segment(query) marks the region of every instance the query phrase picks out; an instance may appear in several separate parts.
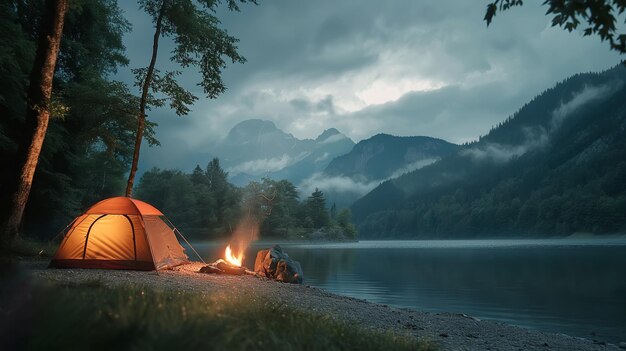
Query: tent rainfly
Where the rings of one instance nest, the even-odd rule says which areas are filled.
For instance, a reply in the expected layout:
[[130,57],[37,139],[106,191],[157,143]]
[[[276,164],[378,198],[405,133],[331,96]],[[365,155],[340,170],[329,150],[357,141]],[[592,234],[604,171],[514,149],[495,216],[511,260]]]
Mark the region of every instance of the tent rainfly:
[[126,197],[115,197],[100,201],[89,209],[83,214],[75,219],[51,262],[49,267],[64,268],[88,268],[142,270],[159,270],[169,268],[190,262],[174,233],[175,228],[159,210],[147,203]]

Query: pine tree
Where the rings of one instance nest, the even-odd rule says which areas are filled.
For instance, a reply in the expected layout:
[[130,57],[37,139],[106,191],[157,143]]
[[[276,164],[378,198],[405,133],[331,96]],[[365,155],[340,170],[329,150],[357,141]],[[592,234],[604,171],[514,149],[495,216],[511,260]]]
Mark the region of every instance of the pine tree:
[[333,201],[333,203],[330,210],[330,218],[333,220],[335,220],[337,216],[337,210],[336,205]]
[[328,226],[330,222],[329,214],[326,208],[326,200],[324,195],[322,191],[316,188],[312,195],[308,197],[306,205],[307,211],[307,216],[311,218],[314,228],[320,228]]

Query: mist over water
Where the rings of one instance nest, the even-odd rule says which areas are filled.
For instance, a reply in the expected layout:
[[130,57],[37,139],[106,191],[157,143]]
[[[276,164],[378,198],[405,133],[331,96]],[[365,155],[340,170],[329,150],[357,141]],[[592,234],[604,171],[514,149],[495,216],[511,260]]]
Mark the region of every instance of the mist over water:
[[[626,239],[575,240],[561,239],[539,240],[445,240],[423,241],[364,241],[356,243],[307,244],[282,244],[285,251],[303,266],[305,283],[336,293],[394,306],[426,311],[462,313],[482,319],[490,319],[530,328],[611,342],[626,341]],[[223,248],[224,243],[198,243],[196,249],[211,260]],[[253,244],[249,249],[244,263],[252,268],[257,250],[272,245],[267,242]]]

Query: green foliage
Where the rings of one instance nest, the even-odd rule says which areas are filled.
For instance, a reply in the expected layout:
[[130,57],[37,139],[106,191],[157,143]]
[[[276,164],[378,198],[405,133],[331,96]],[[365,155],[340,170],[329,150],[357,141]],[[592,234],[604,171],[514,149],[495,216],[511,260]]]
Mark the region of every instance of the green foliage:
[[[275,302],[267,302],[245,295],[196,294],[154,290],[142,287],[131,287],[105,288],[98,280],[82,284],[36,288],[28,294],[30,301],[28,306],[7,308],[8,313],[4,318],[29,322],[12,323],[12,328],[18,330],[5,343],[13,341],[16,349],[79,349],[224,350],[398,350],[434,350],[434,346],[409,336],[369,330],[344,321],[336,320],[331,316],[294,308]],[[25,334],[29,337],[14,341],[13,336]]]
[[[123,179],[132,154],[133,129],[135,129],[138,99],[130,93],[124,84],[110,80],[109,76],[121,64],[127,64],[121,37],[130,28],[114,0],[96,0],[92,1],[73,1],[67,14],[54,83],[54,103],[63,118],[52,118],[47,133],[25,215],[24,231],[33,236],[51,238],[85,207],[103,198],[121,194]],[[0,73],[1,77],[0,94],[0,155],[6,166],[0,174],[0,204],[7,207],[10,192],[4,188],[19,170],[15,154],[18,144],[28,136],[22,134],[27,80],[32,65],[43,1],[14,0],[0,6],[0,28],[10,34],[0,37]],[[154,124],[149,124],[147,134],[148,142],[154,143],[153,130]],[[3,206],[2,213],[7,213]]]
[[270,216],[278,200],[277,195],[278,190],[275,182],[265,177],[261,182],[251,181],[246,187],[242,189],[242,216],[255,223],[262,223],[266,218]]
[[349,208],[345,208],[340,210],[336,218],[338,224],[340,228],[342,228],[347,238],[352,239],[356,239],[357,231],[351,219],[351,212]]
[[322,191],[316,188],[314,192],[308,198],[305,205],[306,209],[306,214],[311,220],[314,228],[320,228],[328,226],[330,223],[330,219],[329,214],[326,208],[326,200],[324,195]]
[[20,237],[13,241],[12,246],[10,250],[12,254],[21,257],[35,257],[40,258],[44,257],[48,258],[52,257],[58,248],[58,242],[48,241],[43,241],[35,240],[28,238]]
[[[152,17],[160,32],[159,36],[171,37],[175,45],[169,61],[179,64],[181,68],[194,67],[199,68],[201,79],[198,83],[208,98],[214,99],[226,90],[221,77],[222,71],[227,65],[225,58],[229,58],[232,63],[245,63],[245,58],[238,53],[236,44],[238,40],[219,27],[220,22],[214,12],[221,1],[161,0],[139,0],[140,7]],[[169,105],[179,116],[189,114],[190,107],[198,98],[176,82],[176,77],[180,75],[181,71],[173,71],[162,74],[155,68],[149,86],[152,93],[148,98],[147,107],[160,107],[169,101]],[[136,78],[135,86],[142,87],[147,76],[148,68],[137,68],[132,70]],[[239,10],[236,0],[229,0],[228,5],[231,10]],[[240,3],[256,3],[255,1],[239,0]]]
[[[323,196],[319,189],[306,200],[300,203],[297,188],[287,180],[278,181],[267,178],[251,182],[243,188],[236,188],[227,181],[228,174],[221,167],[218,159],[213,159],[204,170],[198,166],[189,174],[174,170],[161,170],[154,168],[143,175],[139,182],[137,189],[137,197],[152,204],[165,214],[187,235],[196,239],[207,239],[230,235],[241,222],[250,223],[259,227],[261,237],[268,237],[294,239],[307,239],[313,231],[322,229],[325,236],[313,239],[356,239],[356,232],[348,209],[340,210],[337,216],[337,222],[330,221]],[[315,217],[319,222],[313,222]]]
[[62,41],[57,64],[58,68],[56,75],[64,81],[77,82],[96,77],[101,77],[105,78],[109,75],[116,72],[119,65],[128,65],[128,60],[125,55],[125,48],[122,42],[122,34],[130,31],[131,25],[123,16],[115,0],[101,0],[97,1],[73,0],[66,16]]
[[292,236],[290,232],[296,228],[302,226],[298,219],[300,203],[298,199],[299,197],[296,187],[287,180],[275,181],[266,178],[262,181],[266,183],[271,190],[267,199],[271,199],[271,211],[265,219],[261,228],[261,232],[267,236],[281,236],[285,237]]
[[175,170],[162,170],[155,168],[147,172],[141,177],[137,189],[137,197],[154,205],[167,215],[174,224],[191,237],[206,239],[213,237],[229,235],[234,228],[240,216],[240,191],[227,182],[227,173],[221,168],[217,159],[213,159],[203,171],[198,165],[192,174],[188,174]]
[[[2,84],[0,84],[0,113],[4,122],[8,119],[18,119],[18,114],[21,119],[25,105],[25,93],[29,75],[35,51],[35,44],[24,31],[19,20],[19,14],[12,8],[12,4],[4,2],[0,6],[0,32],[3,33],[0,37],[0,77],[2,77]],[[5,134],[9,132],[5,129],[5,131],[0,130],[0,133]]]
[[[154,69],[150,86],[150,90],[154,93],[147,96],[148,107],[163,107],[168,101],[170,107],[176,114],[180,116],[188,114],[190,110],[188,106],[194,103],[198,98],[178,84],[175,78],[182,73],[179,71],[166,72],[163,76],[158,69]],[[132,69],[132,73],[135,75],[135,87],[142,87],[146,76],[147,68]],[[152,94],[161,93],[166,96],[162,98],[157,98]]]
[[[626,33],[619,33],[616,23],[620,15],[622,15],[626,9],[626,2],[622,0],[546,0],[542,3],[548,7],[547,15],[553,15],[552,20],[552,27],[558,26],[570,32],[578,29],[581,24],[585,25],[583,32],[584,36],[596,35],[600,37],[601,41],[608,41],[612,50],[618,51],[621,54],[626,53]],[[488,4],[484,20],[490,25],[497,12],[507,10],[513,7],[524,5],[522,0],[497,0]]]

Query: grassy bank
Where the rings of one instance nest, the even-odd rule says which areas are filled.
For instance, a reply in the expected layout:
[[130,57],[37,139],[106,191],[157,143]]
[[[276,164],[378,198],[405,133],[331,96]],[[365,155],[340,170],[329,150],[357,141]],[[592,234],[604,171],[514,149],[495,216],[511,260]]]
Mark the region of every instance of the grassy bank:
[[52,257],[56,251],[59,245],[59,241],[45,241],[32,239],[25,237],[19,237],[14,240],[11,244],[10,251],[11,256],[28,257]]
[[27,292],[18,290],[18,296],[3,296],[2,309],[6,312],[1,334],[10,349],[68,349],[106,350],[110,349],[187,350],[415,350],[434,350],[433,346],[409,336],[402,336],[362,329],[348,323],[336,321],[327,316],[285,307],[270,301],[260,301],[252,299],[235,299],[231,296],[214,294],[210,295],[151,290],[139,287],[106,288],[98,280],[84,284],[29,287]]

